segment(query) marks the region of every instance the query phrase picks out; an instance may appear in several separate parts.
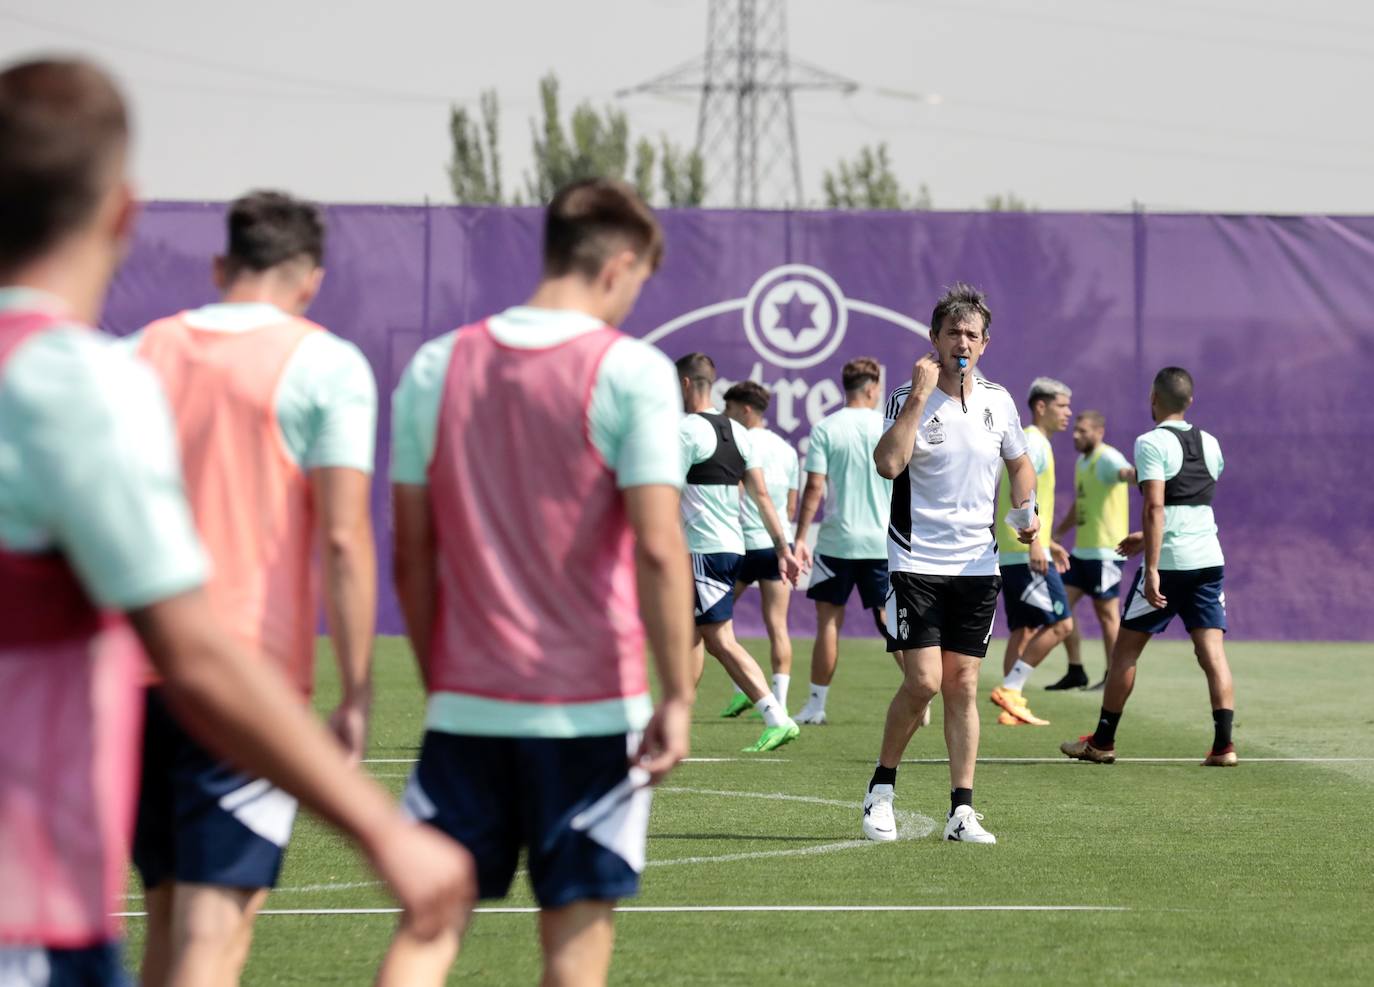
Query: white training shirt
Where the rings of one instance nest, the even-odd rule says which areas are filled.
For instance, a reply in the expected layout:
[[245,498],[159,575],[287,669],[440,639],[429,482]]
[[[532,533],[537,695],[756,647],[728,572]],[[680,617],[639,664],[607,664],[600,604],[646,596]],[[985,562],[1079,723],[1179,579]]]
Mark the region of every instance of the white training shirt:
[[[748,430],[763,472],[767,490],[780,522],[790,542],[794,531],[787,509],[788,495],[799,488],[800,472],[798,454],[791,444],[770,429],[761,426]],[[764,524],[760,510],[752,498],[741,488],[741,500],[740,515],[746,551],[775,548]]]
[[[997,484],[1005,461],[1015,460],[1028,451],[1015,402],[1003,387],[976,377],[964,411],[958,398],[936,389],[924,405],[909,466],[893,481],[892,515],[888,530],[889,571],[934,575],[994,575],[1000,573],[993,527]],[[891,428],[911,392],[909,383],[892,392],[885,407],[886,427]]]

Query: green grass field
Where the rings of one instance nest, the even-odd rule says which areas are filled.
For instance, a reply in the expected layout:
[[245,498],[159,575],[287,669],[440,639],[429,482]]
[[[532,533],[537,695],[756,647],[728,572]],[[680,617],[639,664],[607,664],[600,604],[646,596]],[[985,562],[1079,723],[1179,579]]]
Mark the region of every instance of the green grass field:
[[[1142,662],[1137,689],[1117,737],[1121,757],[1155,759],[1100,767],[1062,759],[1057,744],[1092,728],[1100,695],[1041,691],[1062,670],[1062,653],[1052,657],[1026,690],[1036,712],[1054,723],[1046,728],[996,726],[997,708],[985,701],[976,804],[1000,842],[994,847],[943,843],[939,833],[883,845],[859,843],[860,805],[897,672],[873,641],[846,642],[829,704],[830,726],[804,728],[800,740],[771,755],[739,754],[758,734],[757,722],[716,719],[730,689],[720,668],[708,660],[693,735],[693,757],[727,759],[683,764],[655,798],[643,892],[635,906],[817,906],[815,911],[650,912],[620,915],[612,982],[620,984],[1117,984],[1367,984],[1374,968],[1374,858],[1369,827],[1374,805],[1374,678],[1368,644],[1230,644],[1237,694],[1236,742],[1243,763],[1231,771],[1199,768],[1212,736],[1205,684],[1185,644],[1158,641]],[[388,940],[395,918],[388,914],[263,915],[245,984],[367,984]],[[301,819],[271,908],[329,910],[387,907],[385,895],[343,841],[311,819]],[[422,698],[407,648],[397,639],[380,642],[371,759],[367,769],[399,793],[420,737]],[[477,916],[451,984],[535,984],[539,960],[532,914],[486,914]],[[949,785],[937,702],[932,727],[917,733],[899,775],[897,808],[910,824],[945,818]],[[1084,906],[1092,911],[838,911],[839,906],[1009,906]],[[804,702],[810,641],[799,640],[791,707]],[[984,694],[995,684],[1003,647],[996,641],[983,678]],[[334,694],[332,670],[323,662],[319,707],[327,709]],[[141,919],[128,922],[130,957],[141,947]],[[506,906],[531,906],[529,891],[519,884]],[[749,649],[766,660],[765,644],[751,640]],[[1100,649],[1090,649],[1089,668],[1101,665]],[[134,881],[130,910],[142,907]]]

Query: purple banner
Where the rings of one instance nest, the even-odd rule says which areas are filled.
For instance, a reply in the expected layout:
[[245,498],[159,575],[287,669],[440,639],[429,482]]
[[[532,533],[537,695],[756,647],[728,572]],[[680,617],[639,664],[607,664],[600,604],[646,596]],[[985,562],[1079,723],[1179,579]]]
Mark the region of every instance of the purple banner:
[[[983,371],[1018,396],[1042,373],[1070,384],[1075,409],[1098,408],[1108,417],[1108,441],[1130,456],[1135,435],[1149,428],[1147,390],[1154,371],[1170,363],[1190,369],[1198,392],[1190,419],[1219,437],[1227,462],[1215,505],[1227,562],[1227,601],[1232,634],[1249,639],[1374,639],[1368,560],[1374,556],[1374,473],[1363,451],[1374,431],[1374,405],[1356,389],[1374,376],[1374,218],[1144,215],[664,211],[667,257],[624,329],[654,342],[672,358],[696,349],[712,354],[725,380],[758,379],[774,391],[769,424],[803,450],[811,426],[842,403],[839,368],[854,355],[874,355],[895,387],[927,348],[925,320],[944,285],[965,279],[988,291],[994,317]],[[541,221],[539,210],[459,207],[330,206],[327,278],[311,317],[359,345],[372,363],[383,395],[378,463],[388,461],[389,391],[421,342],[527,298],[537,278]],[[144,212],[133,253],[116,278],[105,316],[105,327],[121,335],[169,312],[214,300],[209,260],[222,246],[222,204],[153,203]],[[1060,505],[1072,499],[1073,446],[1066,433],[1054,437]],[[390,571],[385,483],[373,488],[383,574]],[[798,594],[792,605],[792,628],[801,635],[814,630],[814,608]],[[400,633],[399,610],[388,588],[380,604],[380,630]],[[737,616],[741,634],[762,633],[752,591]],[[1086,603],[1078,611],[1092,660],[1097,629]],[[853,633],[872,633],[868,620],[854,616]],[[1139,498],[1132,493],[1132,527],[1138,526]]]

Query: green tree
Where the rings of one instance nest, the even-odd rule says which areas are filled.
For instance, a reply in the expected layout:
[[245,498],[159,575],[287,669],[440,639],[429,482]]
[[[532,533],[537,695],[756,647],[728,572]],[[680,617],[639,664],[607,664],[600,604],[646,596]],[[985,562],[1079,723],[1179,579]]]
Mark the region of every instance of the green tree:
[[453,156],[447,168],[455,199],[462,204],[495,204],[503,202],[499,146],[499,106],[496,91],[488,89],[482,92],[479,99],[480,121],[474,119],[465,107],[452,107],[450,115],[450,131]]
[[588,102],[581,103],[573,111],[566,131],[561,117],[558,78],[551,73],[540,80],[541,120],[531,122],[534,157],[534,174],[526,179],[529,196],[536,201],[548,201],[557,189],[572,181],[597,176],[624,179],[629,161],[629,131],[627,117],[623,112],[608,108],[600,112]]
[[1011,191],[1004,194],[1000,193],[986,196],[984,202],[984,208],[989,211],[1003,211],[1020,212],[1033,211],[1035,207]]
[[689,152],[670,142],[666,137],[661,137],[661,183],[666,204],[672,207],[700,207],[704,202],[706,190],[704,161],[699,153],[694,150]]
[[931,197],[928,188],[923,183],[914,198],[903,189],[892,168],[887,145],[882,143],[875,146],[865,145],[852,160],[841,160],[834,169],[825,171],[822,183],[825,203],[828,208],[840,209],[889,210],[930,209]]

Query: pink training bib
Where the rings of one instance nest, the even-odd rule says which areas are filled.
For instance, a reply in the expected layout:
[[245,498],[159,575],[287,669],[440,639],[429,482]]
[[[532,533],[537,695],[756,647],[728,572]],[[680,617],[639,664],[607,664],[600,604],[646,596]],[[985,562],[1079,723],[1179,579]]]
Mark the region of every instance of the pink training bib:
[[[142,703],[139,669],[144,659],[136,637],[121,615],[98,611],[64,558],[59,553],[21,554],[0,548],[0,779],[0,943],[80,948],[117,939],[121,926],[111,915],[122,908],[136,795]],[[0,313],[0,371],[23,340],[62,323],[52,313]]]
[[214,567],[207,591],[215,613],[243,643],[276,663],[307,697],[313,689],[317,607],[316,574],[313,562],[314,513],[308,476],[286,451],[276,417],[275,395],[287,363],[303,339],[323,328],[300,318],[240,333],[191,328],[182,314],[156,322],[145,330],[137,352],[161,377],[173,412],[188,496],[195,520]]
[[458,330],[442,396],[434,457],[429,470],[429,490],[438,540],[440,597],[427,673],[428,689],[504,700],[541,703],[587,702],[637,696],[647,692],[643,630],[638,613],[632,534],[615,478],[589,438],[586,414],[602,358],[622,334],[608,327],[541,350],[501,346],[483,323]]

